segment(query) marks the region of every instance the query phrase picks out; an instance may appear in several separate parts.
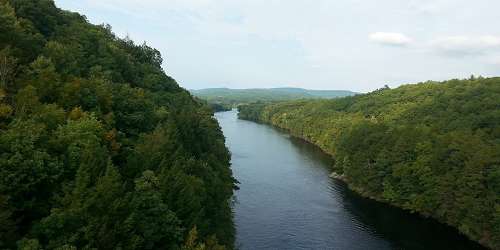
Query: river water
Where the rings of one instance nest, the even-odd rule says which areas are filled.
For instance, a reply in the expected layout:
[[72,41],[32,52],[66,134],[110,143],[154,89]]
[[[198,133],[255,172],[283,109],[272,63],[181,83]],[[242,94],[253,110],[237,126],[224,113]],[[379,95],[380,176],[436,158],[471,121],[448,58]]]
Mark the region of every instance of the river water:
[[333,160],[314,146],[269,126],[237,119],[237,111],[215,113],[225,135],[227,145],[232,154],[232,167],[234,175],[238,180],[240,189],[235,193],[234,214],[236,229],[236,245],[238,249],[337,249],[341,250],[402,249],[442,250],[482,249],[479,245],[466,239],[455,230],[429,219],[425,219],[390,206],[361,197],[348,189],[344,183],[328,177]]

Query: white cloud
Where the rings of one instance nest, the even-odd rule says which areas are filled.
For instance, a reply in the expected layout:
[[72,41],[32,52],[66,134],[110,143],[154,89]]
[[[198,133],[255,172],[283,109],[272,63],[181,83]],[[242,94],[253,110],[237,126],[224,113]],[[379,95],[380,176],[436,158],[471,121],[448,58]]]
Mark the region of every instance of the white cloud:
[[412,39],[403,34],[399,33],[378,32],[369,35],[370,40],[371,40],[378,43],[386,45],[399,46],[404,46],[408,45],[412,43]]
[[[500,1],[486,0],[476,0],[472,6],[469,0],[385,0],[375,1],[353,0],[319,0],[315,1],[299,0],[75,0],[55,0],[62,7],[80,11],[96,23],[109,22],[120,36],[128,34],[139,42],[144,40],[164,53],[166,60],[166,71],[190,88],[208,87],[223,83],[233,87],[266,87],[303,82],[305,87],[324,88],[345,88],[363,91],[378,88],[384,83],[396,84],[431,79],[443,79],[469,75],[472,71],[483,75],[499,61],[498,36],[473,37],[473,34],[496,34]],[[450,60],[449,54],[479,54],[466,60]],[[449,37],[448,34],[464,34],[466,37]],[[385,46],[408,48],[388,50]],[[380,32],[375,31],[389,31],[402,33]]]
[[494,36],[488,35],[490,36],[452,36],[442,37],[435,39],[431,42],[431,46],[438,50],[447,54],[456,55],[478,55],[493,50],[500,50],[500,36]]

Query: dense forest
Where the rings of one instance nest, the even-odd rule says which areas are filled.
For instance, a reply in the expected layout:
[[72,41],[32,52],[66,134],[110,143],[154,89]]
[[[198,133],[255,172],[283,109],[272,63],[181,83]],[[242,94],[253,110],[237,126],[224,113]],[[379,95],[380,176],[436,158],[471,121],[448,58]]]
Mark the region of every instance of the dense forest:
[[197,97],[208,102],[216,111],[225,111],[242,104],[246,104],[256,102],[266,102],[281,101],[303,99],[328,99],[355,95],[355,92],[340,90],[312,90],[297,88],[281,88],[259,89],[239,89],[217,88],[208,88],[210,89],[191,90],[191,93]]
[[233,109],[233,105],[227,104],[228,103],[213,102],[209,102],[205,100],[199,99],[212,109],[213,112],[218,112],[229,111]]
[[84,16],[57,8],[52,0],[0,0],[0,249],[217,249],[232,248],[234,236],[230,201],[236,184],[230,169],[230,155],[224,144],[224,138],[211,110],[205,105],[197,101],[162,70],[162,59],[159,52],[145,44],[137,45],[129,39],[121,39],[112,33],[110,26],[89,24]]
[[444,82],[428,82],[411,85],[405,85],[395,89],[383,88],[367,94],[331,100],[302,100],[269,104],[259,103],[239,107],[239,118],[272,124],[287,130],[293,135],[304,139],[317,145],[335,158],[334,171],[353,189],[366,196],[433,218],[457,228],[460,232],[490,248],[500,249],[500,78],[472,78],[465,80],[452,80]]

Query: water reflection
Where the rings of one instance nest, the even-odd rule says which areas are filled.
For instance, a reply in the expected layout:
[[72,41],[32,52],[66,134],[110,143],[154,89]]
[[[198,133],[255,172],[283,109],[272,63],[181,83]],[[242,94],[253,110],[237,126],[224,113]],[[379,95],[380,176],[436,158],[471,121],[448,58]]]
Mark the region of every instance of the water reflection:
[[351,191],[343,183],[328,177],[333,162],[331,158],[312,145],[296,138],[291,138],[282,131],[260,124],[236,119],[236,111],[216,114],[227,140],[227,144],[232,153],[232,166],[235,177],[240,181],[240,190],[236,192],[236,201],[234,205],[234,214],[237,233],[237,245],[241,249],[401,249],[481,249],[478,245],[469,241],[452,229],[437,223],[375,201],[362,198]]
[[[438,250],[445,249],[465,250],[484,249],[483,247],[476,243],[467,239],[454,228],[442,224],[433,219],[427,218],[378,202],[362,197],[349,189],[345,183],[339,180],[331,179],[331,191],[333,195],[342,197],[343,207],[347,210],[355,217],[355,221],[361,222],[365,228],[370,229],[375,234],[389,240],[394,248],[405,249],[418,249],[427,250],[434,249]],[[298,138],[291,137],[290,141],[297,149],[299,154],[306,154],[325,163],[324,166],[332,166],[334,162],[331,157],[324,153],[317,147]],[[277,130],[282,133],[285,131]]]

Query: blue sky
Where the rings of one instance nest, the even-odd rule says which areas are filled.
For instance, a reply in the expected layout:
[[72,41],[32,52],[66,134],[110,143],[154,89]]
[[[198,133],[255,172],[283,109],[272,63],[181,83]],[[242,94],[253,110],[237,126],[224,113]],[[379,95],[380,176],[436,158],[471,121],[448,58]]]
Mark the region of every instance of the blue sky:
[[177,80],[181,86],[191,89],[214,87],[244,88],[293,86],[314,89],[344,89],[365,92],[379,88],[386,84],[392,87],[402,84],[430,80],[441,80],[453,78],[464,78],[472,74],[488,76],[500,75],[500,0],[341,0],[120,0],[55,0],[60,8],[81,12],[94,24],[108,23],[112,26],[116,34],[122,37],[127,35],[140,44],[144,41],[163,52],[165,71]]

